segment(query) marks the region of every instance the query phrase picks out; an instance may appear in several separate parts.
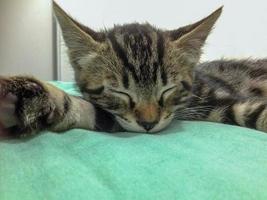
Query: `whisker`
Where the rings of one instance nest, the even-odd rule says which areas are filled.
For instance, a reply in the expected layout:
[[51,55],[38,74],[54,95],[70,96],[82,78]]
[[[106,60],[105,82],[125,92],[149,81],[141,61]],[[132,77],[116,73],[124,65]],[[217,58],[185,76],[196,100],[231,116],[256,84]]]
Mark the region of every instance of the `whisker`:
[[209,112],[213,110],[215,108],[212,106],[196,106],[192,107],[186,107],[178,109],[175,112],[175,118],[178,119],[190,120],[201,119],[207,116],[207,112]]

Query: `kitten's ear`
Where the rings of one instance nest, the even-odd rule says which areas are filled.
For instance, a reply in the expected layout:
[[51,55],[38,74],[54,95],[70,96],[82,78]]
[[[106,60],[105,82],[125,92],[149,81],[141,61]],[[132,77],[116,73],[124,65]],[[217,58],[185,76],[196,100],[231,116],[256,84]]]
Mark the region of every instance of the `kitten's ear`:
[[182,52],[190,55],[197,60],[199,59],[201,53],[201,49],[205,42],[215,23],[221,14],[222,12],[223,7],[221,7],[215,11],[211,14],[205,18],[193,24],[188,25],[175,30],[169,31],[167,33],[171,41],[178,49],[182,50]]
[[87,54],[91,52],[96,52],[100,46],[101,42],[105,41],[105,37],[104,33],[98,32],[96,32],[89,28],[84,26],[72,18],[61,8],[53,0],[53,9],[56,17],[62,30],[63,37],[67,46],[71,52],[75,52],[81,55]]

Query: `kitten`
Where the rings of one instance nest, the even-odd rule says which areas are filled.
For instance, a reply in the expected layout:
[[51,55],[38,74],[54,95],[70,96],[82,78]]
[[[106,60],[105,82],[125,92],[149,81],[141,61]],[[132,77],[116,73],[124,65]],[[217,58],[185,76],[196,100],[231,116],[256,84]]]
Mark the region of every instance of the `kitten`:
[[[42,130],[61,131],[76,128],[113,132],[125,130],[129,131],[155,133],[168,126],[173,119],[204,120],[240,125],[266,131],[267,110],[265,104],[265,96],[267,92],[267,60],[217,61],[206,63],[198,64],[201,54],[201,50],[209,34],[222,11],[221,7],[207,17],[193,24],[170,31],[165,31],[154,27],[149,24],[128,24],[114,27],[113,29],[97,32],[79,23],[66,14],[55,2],[54,11],[62,30],[71,64],[74,69],[76,82],[83,96],[82,98],[71,96],[48,83],[40,81],[34,78],[21,76],[0,78],[0,112],[6,104],[6,96],[12,96],[16,101],[10,104],[14,107],[13,111],[2,113],[2,118],[16,119],[11,122],[5,123],[5,130],[14,136],[23,136],[33,134]],[[14,124],[10,128],[7,124]]]

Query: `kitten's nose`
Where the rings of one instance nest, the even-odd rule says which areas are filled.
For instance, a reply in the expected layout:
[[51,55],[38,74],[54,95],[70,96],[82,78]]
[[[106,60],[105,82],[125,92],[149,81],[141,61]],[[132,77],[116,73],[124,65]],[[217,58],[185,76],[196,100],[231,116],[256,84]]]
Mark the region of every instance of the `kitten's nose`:
[[158,122],[158,121],[149,122],[145,121],[137,121],[137,123],[141,126],[147,131],[151,130]]

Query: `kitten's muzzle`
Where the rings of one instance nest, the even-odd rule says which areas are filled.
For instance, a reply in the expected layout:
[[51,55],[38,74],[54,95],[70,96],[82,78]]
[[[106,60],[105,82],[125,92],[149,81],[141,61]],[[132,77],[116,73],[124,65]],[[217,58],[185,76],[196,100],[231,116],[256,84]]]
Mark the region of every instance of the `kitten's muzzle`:
[[150,122],[144,121],[137,121],[137,123],[141,126],[147,131],[148,131],[155,127],[155,125],[159,122],[157,121]]
[[147,132],[148,131],[154,128],[159,121],[160,115],[159,108],[157,104],[155,103],[147,102],[137,106],[134,113],[135,113],[135,116],[137,124],[144,128]]

